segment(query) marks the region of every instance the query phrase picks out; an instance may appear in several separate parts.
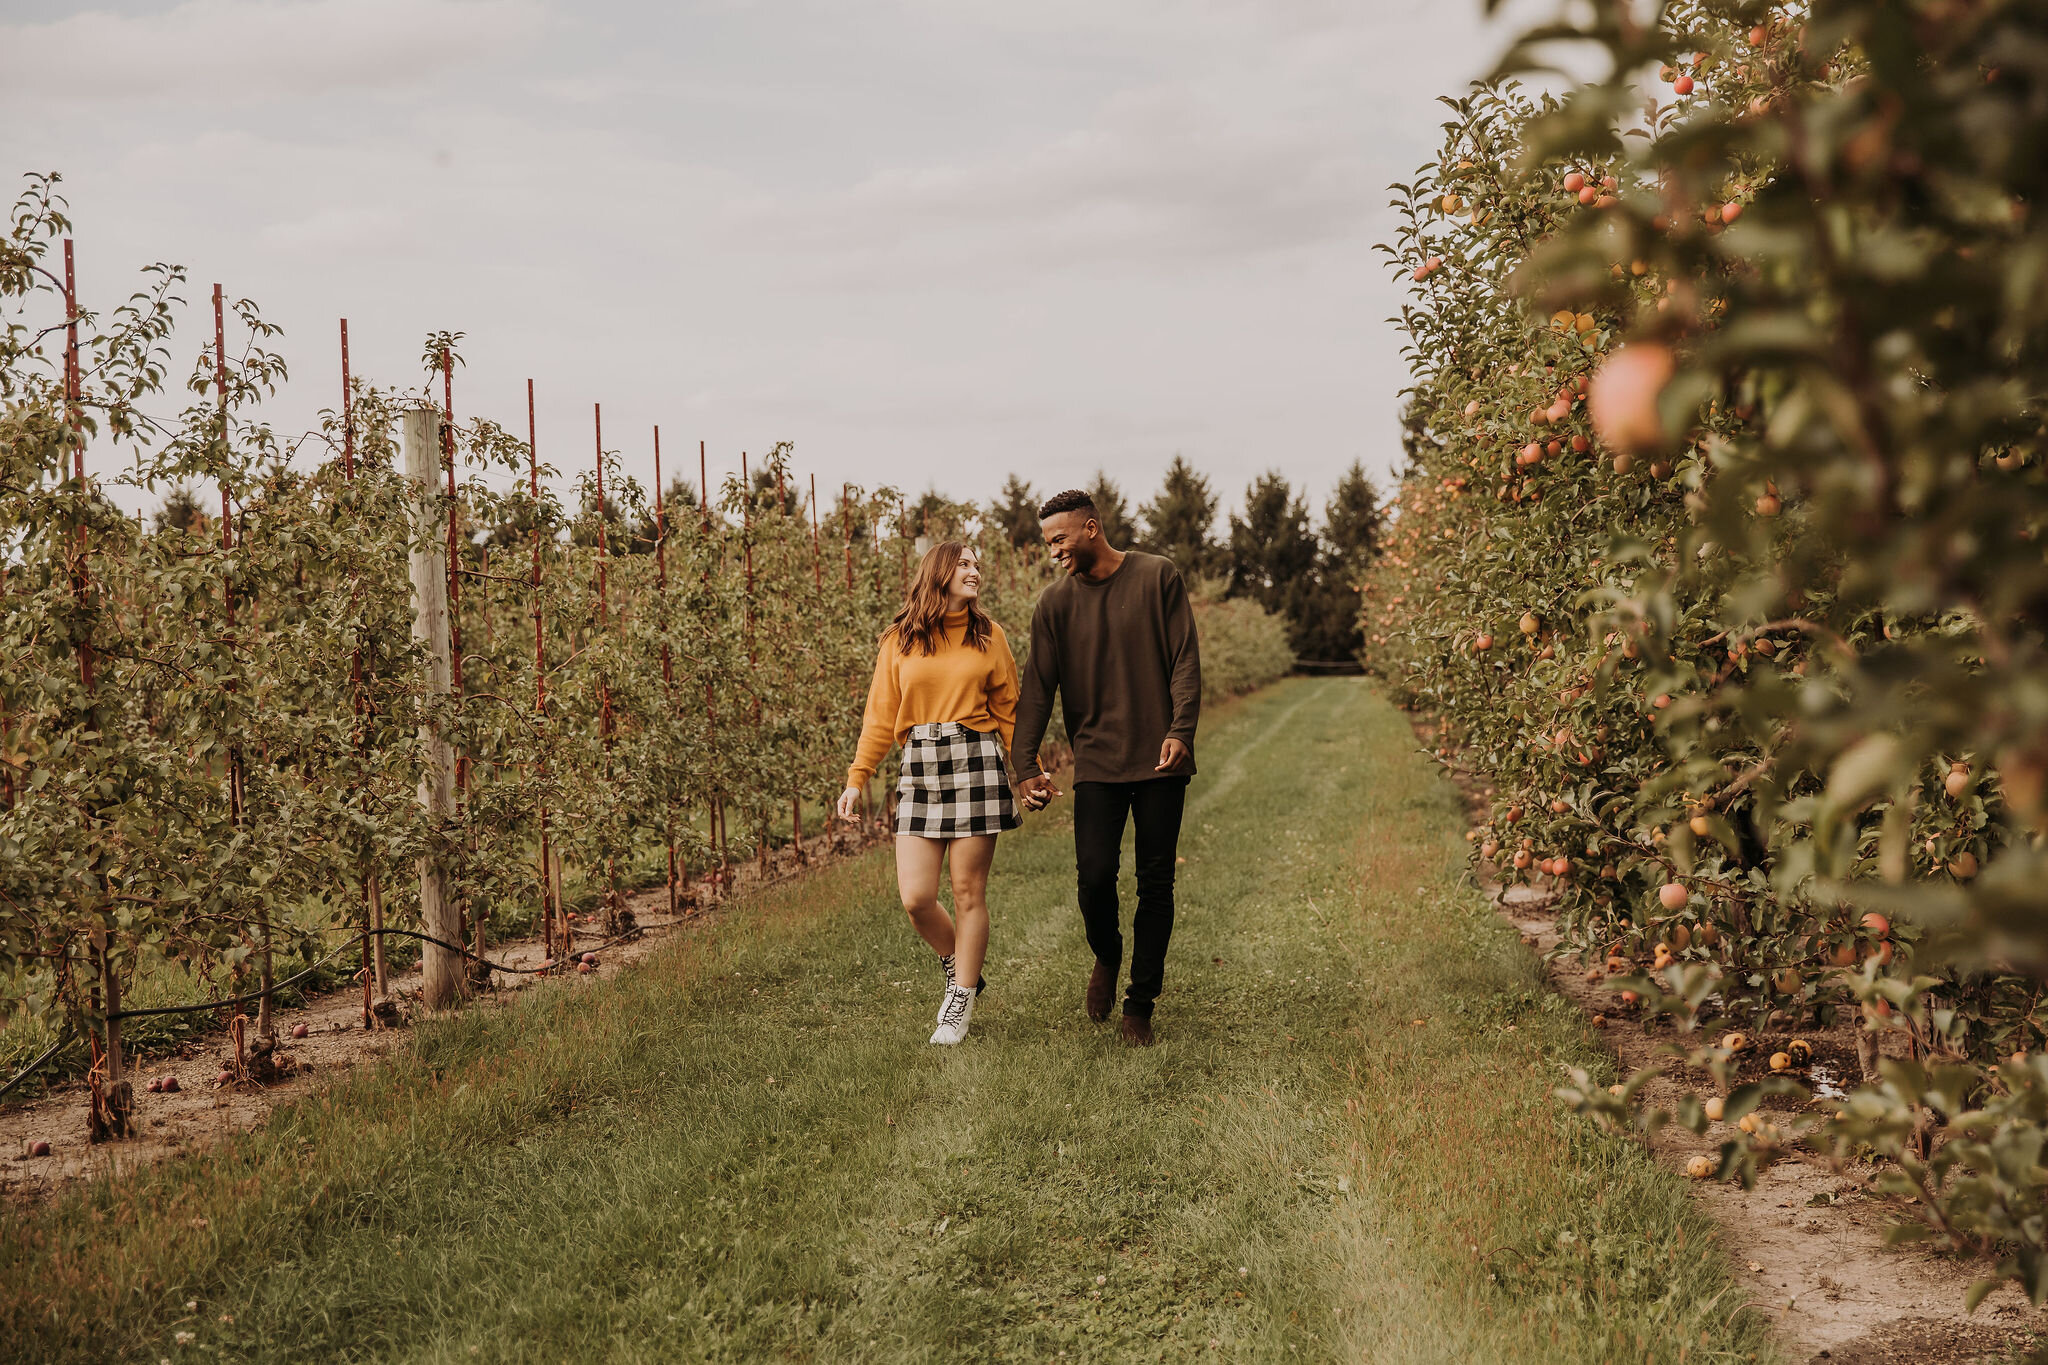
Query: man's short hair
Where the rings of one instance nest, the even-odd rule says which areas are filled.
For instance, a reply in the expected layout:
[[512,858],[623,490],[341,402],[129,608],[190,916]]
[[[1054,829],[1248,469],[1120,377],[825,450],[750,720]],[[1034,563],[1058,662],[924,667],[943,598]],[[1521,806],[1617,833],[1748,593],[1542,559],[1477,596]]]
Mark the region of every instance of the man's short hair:
[[1044,503],[1039,512],[1040,520],[1068,512],[1083,512],[1089,517],[1100,522],[1100,514],[1089,493],[1078,489],[1069,489],[1053,496]]

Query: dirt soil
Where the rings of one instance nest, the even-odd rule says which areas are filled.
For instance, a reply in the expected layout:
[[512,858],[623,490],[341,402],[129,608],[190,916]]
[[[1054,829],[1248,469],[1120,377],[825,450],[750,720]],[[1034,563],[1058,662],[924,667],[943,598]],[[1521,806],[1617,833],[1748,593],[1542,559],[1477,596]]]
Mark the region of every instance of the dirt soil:
[[[2032,1310],[2017,1287],[2001,1287],[1972,1315],[1963,1311],[1965,1293],[1990,1267],[1919,1248],[1885,1247],[1883,1230],[1897,1219],[1893,1199],[1872,1192],[1880,1167],[1866,1164],[1838,1171],[1823,1157],[1794,1148],[1764,1169],[1754,1190],[1708,1180],[1694,1183],[1693,1192],[1718,1219],[1731,1257],[1750,1276],[1751,1305],[1774,1316],[1795,1358],[1883,1365],[1935,1365],[2003,1358],[2048,1333],[2048,1317]],[[1658,1051],[1676,1037],[1672,1026],[1652,1027],[1621,1009],[1616,991],[1585,980],[1590,964],[1568,955],[1550,963],[1551,986],[1606,1022],[1600,1031],[1627,1074],[1671,1060]],[[1771,1096],[1762,1111],[1832,1110],[1833,1098],[1860,1081],[1852,1026],[1798,1032],[1813,1048],[1814,1062],[1800,1077],[1816,1093],[1810,1101]],[[1495,903],[1534,950],[1547,954],[1559,941],[1547,894],[1528,887],[1493,888]],[[1654,1141],[1658,1156],[1676,1169],[1695,1153],[1718,1157],[1719,1144],[1734,1133],[1731,1126],[1713,1122],[1703,1137],[1669,1126]],[[1711,1094],[1711,1077],[1679,1073],[1650,1080],[1638,1093],[1646,1104],[1673,1107],[1686,1089]],[[1796,1035],[1757,1032],[1735,1080],[1740,1084],[1769,1073],[1767,1058]]]
[[[1886,1247],[1883,1232],[1898,1219],[1896,1201],[1873,1191],[1880,1167],[1868,1164],[1837,1170],[1822,1156],[1793,1148],[1765,1168],[1753,1190],[1709,1180],[1692,1183],[1692,1192],[1716,1218],[1728,1253],[1751,1285],[1748,1305],[1773,1316],[1790,1357],[1833,1365],[1965,1365],[2014,1359],[2048,1337],[2048,1315],[2032,1309],[2023,1293],[2009,1283],[1989,1296],[1973,1315],[1964,1311],[1965,1294],[1990,1265],[1942,1255],[1923,1246]],[[1481,886],[1531,949],[1545,957],[1549,983],[1591,1015],[1626,1076],[1650,1065],[1673,1065],[1660,1050],[1678,1036],[1669,1022],[1645,1024],[1605,983],[1604,960],[1550,955],[1561,939],[1549,892],[1530,886],[1505,886],[1481,863]],[[1753,1041],[1733,1079],[1740,1085],[1770,1073],[1768,1058],[1797,1035],[1812,1047],[1813,1063],[1795,1074],[1815,1093],[1809,1101],[1771,1096],[1763,1111],[1833,1110],[1833,1099],[1861,1081],[1853,1025],[1778,1033],[1743,1030]],[[1703,1137],[1669,1126],[1652,1143],[1659,1158],[1677,1170],[1695,1153],[1715,1156],[1733,1128],[1713,1122]],[[1646,1104],[1672,1108],[1686,1089],[1710,1094],[1712,1079],[1703,1073],[1657,1077],[1637,1091]],[[1483,778],[1453,769],[1479,825],[1489,810]],[[1411,717],[1425,746],[1434,752],[1438,739],[1419,717]]]
[[[355,987],[312,998],[304,1008],[275,1011],[284,1077],[269,1084],[216,1082],[234,1054],[226,1032],[190,1038],[176,1052],[142,1057],[131,1063],[138,1137],[95,1145],[86,1139],[87,1091],[82,1079],[61,1082],[30,1101],[0,1108],[0,1196],[35,1203],[79,1182],[128,1170],[197,1149],[262,1124],[272,1111],[358,1066],[370,1065],[407,1044],[410,1021],[423,1010],[418,966],[387,977],[396,1020],[364,1028],[363,995]],[[698,881],[680,914],[670,916],[665,886],[642,892],[626,900],[639,931],[627,940],[606,945],[593,916],[575,922],[578,952],[598,949],[594,972],[548,975],[491,973],[495,985],[479,993],[471,1007],[500,1005],[526,991],[587,989],[591,981],[616,974],[675,937],[714,921],[735,898],[870,846],[854,837],[822,836],[805,840],[803,862],[790,847],[778,850],[764,873],[758,862],[735,865],[724,883]],[[537,938],[490,944],[487,956],[505,966],[536,967],[548,956]],[[174,1094],[148,1091],[150,1080],[175,1076],[180,1086]],[[26,1155],[38,1140],[51,1143],[48,1156]],[[290,1037],[296,1024],[306,1025],[307,1037]]]

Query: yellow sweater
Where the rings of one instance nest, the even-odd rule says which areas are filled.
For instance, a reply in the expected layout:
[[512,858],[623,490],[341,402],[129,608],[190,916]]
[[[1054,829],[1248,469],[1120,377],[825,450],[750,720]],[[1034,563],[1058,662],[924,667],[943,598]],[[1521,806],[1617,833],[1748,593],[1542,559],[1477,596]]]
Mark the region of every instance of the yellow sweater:
[[934,655],[904,654],[893,628],[881,640],[857,751],[846,781],[850,787],[863,787],[893,745],[901,742],[915,724],[955,722],[979,731],[998,730],[1006,752],[1012,737],[1019,694],[1018,669],[1003,629],[995,624],[985,650],[976,650],[964,642],[966,610],[945,617],[944,641]]

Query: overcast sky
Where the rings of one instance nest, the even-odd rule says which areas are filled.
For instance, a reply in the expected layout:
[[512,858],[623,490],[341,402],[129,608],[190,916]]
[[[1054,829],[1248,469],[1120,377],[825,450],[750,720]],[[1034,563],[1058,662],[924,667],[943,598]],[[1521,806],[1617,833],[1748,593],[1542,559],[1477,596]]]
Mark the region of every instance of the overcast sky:
[[1398,459],[1399,290],[1371,245],[1392,235],[1385,187],[1431,156],[1444,110],[1433,101],[1486,69],[1505,42],[1471,0],[803,0],[571,5],[528,0],[193,0],[92,5],[0,0],[0,168],[62,171],[75,219],[81,291],[89,307],[117,304],[148,261],[175,260],[191,271],[180,369],[208,338],[200,304],[216,279],[281,325],[294,383],[272,414],[280,429],[303,429],[338,393],[337,318],[349,317],[356,373],[383,382],[414,382],[421,338],[434,327],[466,332],[455,406],[524,429],[524,380],[538,381],[541,456],[565,467],[589,459],[592,401],[604,403],[606,440],[645,481],[656,422],[670,468],[707,440],[715,471],[784,438],[824,489],[846,480],[985,498],[1014,470],[1045,495],[1105,469],[1139,502],[1176,452],[1209,474],[1233,505],[1254,473],[1275,466],[1319,496],[1354,458],[1381,475]]

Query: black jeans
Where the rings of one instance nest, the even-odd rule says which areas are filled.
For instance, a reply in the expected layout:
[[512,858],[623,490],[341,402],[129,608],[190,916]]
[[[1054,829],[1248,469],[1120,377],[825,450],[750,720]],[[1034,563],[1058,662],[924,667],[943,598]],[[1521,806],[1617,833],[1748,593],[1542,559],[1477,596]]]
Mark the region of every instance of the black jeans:
[[1099,962],[1120,969],[1124,955],[1118,894],[1120,848],[1127,819],[1135,823],[1135,869],[1138,898],[1132,924],[1133,945],[1124,1013],[1148,1019],[1163,983],[1164,963],[1174,921],[1174,887],[1177,847],[1188,777],[1168,777],[1129,783],[1075,782],[1073,789],[1078,898],[1088,943]]

